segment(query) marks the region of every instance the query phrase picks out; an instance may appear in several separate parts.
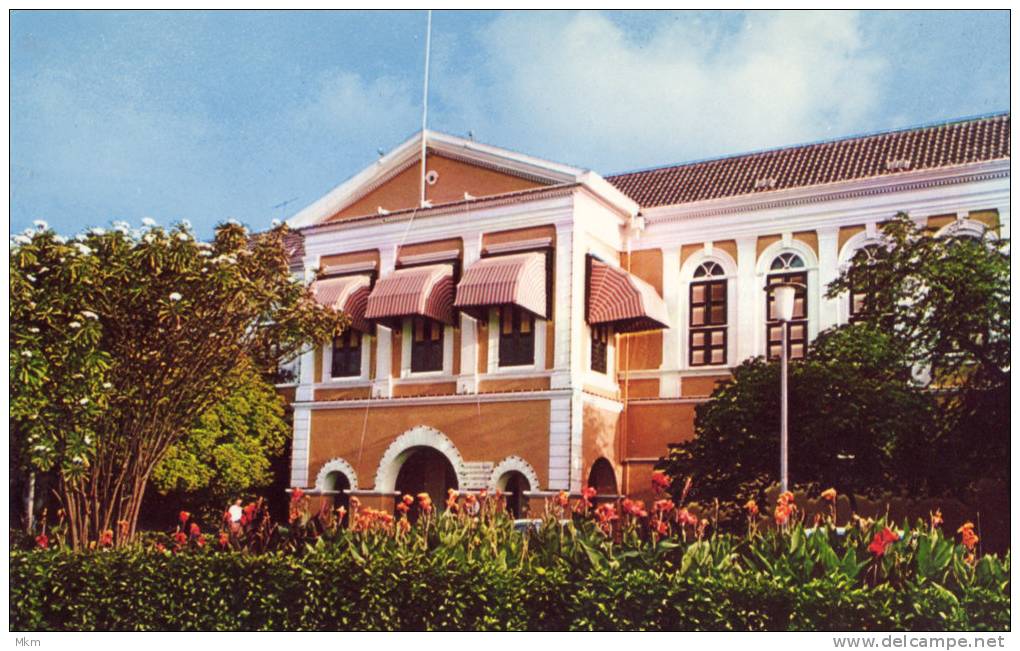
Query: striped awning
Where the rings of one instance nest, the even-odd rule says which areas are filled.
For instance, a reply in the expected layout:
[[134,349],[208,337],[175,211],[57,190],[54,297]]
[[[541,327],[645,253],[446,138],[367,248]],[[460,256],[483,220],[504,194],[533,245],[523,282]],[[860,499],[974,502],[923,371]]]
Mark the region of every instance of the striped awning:
[[493,306],[516,305],[542,318],[547,318],[546,275],[546,255],[540,252],[523,253],[482,258],[469,267],[457,287],[454,306],[480,318],[484,308]]
[[453,299],[454,297],[453,266],[448,263],[398,269],[386,277],[379,280],[369,296],[365,316],[369,319],[391,323],[405,317],[421,316],[452,325],[454,321]]
[[669,328],[668,311],[664,301],[653,287],[644,281],[625,271],[614,267],[594,258],[589,258],[590,265],[587,313],[587,322],[592,325],[612,324],[617,332],[636,332]]
[[325,306],[342,311],[350,317],[351,321],[350,326],[362,332],[371,332],[372,324],[365,319],[365,313],[371,286],[371,278],[367,275],[360,274],[344,276],[322,278],[313,282],[312,289],[316,301]]

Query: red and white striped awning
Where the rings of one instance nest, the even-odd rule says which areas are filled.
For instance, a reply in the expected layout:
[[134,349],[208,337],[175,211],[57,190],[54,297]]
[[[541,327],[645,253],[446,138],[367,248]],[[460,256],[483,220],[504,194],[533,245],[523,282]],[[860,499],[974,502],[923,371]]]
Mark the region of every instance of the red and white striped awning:
[[587,322],[592,325],[612,324],[617,332],[636,332],[669,328],[668,311],[664,301],[653,287],[639,278],[625,271],[614,267],[594,258],[590,258],[589,290],[587,310]]
[[529,311],[541,318],[547,318],[546,275],[546,258],[544,253],[538,252],[523,253],[482,258],[468,268],[457,287],[455,306],[477,316],[481,315],[481,309],[492,306],[515,305]]
[[453,299],[454,297],[453,266],[448,263],[398,269],[386,277],[379,280],[369,296],[365,316],[369,319],[390,322],[406,317],[421,316],[452,325],[454,321]]
[[351,318],[350,327],[363,332],[371,332],[371,325],[365,318],[367,302],[370,291],[371,279],[368,275],[359,274],[355,275],[322,278],[313,282],[312,289],[316,301],[327,307],[342,311]]

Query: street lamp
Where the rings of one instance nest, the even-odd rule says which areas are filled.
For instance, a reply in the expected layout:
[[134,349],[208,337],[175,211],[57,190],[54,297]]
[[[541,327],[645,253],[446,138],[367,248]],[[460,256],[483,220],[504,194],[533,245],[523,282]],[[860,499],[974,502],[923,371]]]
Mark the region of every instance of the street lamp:
[[801,283],[781,282],[765,286],[765,291],[772,294],[773,299],[771,316],[780,322],[781,334],[781,415],[780,448],[780,472],[781,492],[786,492],[788,488],[788,323],[793,317],[797,290],[805,288]]

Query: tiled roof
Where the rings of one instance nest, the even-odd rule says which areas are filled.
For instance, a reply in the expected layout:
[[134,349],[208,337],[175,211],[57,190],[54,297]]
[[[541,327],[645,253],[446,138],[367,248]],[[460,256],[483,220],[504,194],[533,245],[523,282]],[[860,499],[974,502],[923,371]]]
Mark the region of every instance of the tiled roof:
[[1010,114],[969,119],[922,127],[784,148],[616,175],[607,177],[609,181],[643,207],[670,205],[862,179],[912,171],[938,168],[1010,157]]
[[284,235],[283,245],[288,256],[291,267],[302,265],[302,260],[304,256],[304,245],[303,243],[304,237],[299,231],[291,230]]

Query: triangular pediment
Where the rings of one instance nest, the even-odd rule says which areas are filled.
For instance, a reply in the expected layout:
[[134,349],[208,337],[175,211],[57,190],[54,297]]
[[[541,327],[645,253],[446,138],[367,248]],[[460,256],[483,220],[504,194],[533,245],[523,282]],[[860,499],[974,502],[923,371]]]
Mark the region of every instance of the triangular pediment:
[[[426,200],[433,205],[503,194],[581,180],[586,171],[457,137],[430,131],[426,133]],[[294,228],[380,213],[409,209],[419,206],[421,194],[421,136],[420,132],[292,217],[289,222]]]

